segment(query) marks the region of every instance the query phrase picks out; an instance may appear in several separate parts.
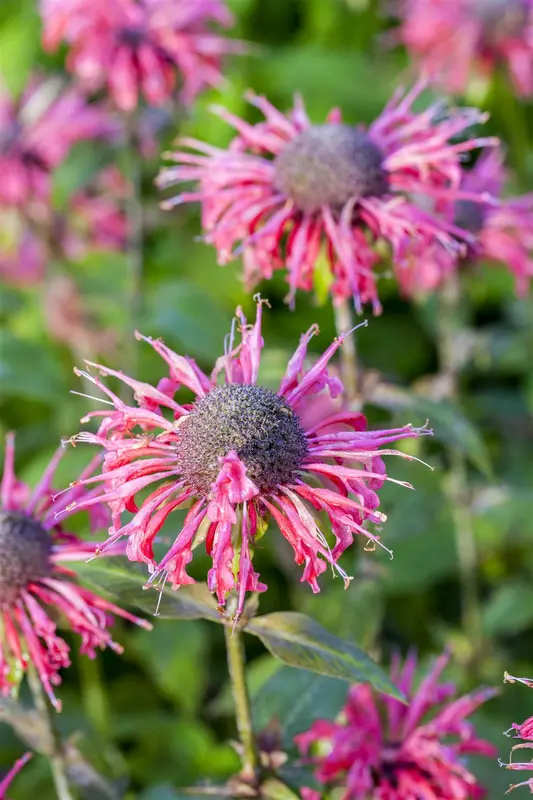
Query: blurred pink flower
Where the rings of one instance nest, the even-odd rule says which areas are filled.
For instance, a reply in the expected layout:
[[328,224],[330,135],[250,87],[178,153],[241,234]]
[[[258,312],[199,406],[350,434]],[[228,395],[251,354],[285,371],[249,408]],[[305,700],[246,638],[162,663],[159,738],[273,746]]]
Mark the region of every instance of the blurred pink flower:
[[499,63],[505,64],[510,73],[516,91],[522,95],[531,95],[533,91],[533,0],[402,0],[402,23],[398,36],[429,77],[451,92],[464,92],[472,74],[490,75]]
[[166,201],[162,206],[168,209],[185,202],[201,201],[206,241],[215,245],[221,265],[242,250],[246,285],[250,288],[263,278],[270,278],[275,269],[287,269],[291,304],[298,288],[312,290],[315,270],[329,271],[334,301],[353,297],[357,306],[370,301],[378,314],[380,310],[374,265],[380,260],[374,247],[377,237],[389,242],[395,271],[402,270],[416,241],[420,249],[436,243],[454,252],[460,249],[458,235],[470,241],[471,235],[437,214],[422,209],[423,204],[435,207],[461,198],[475,200],[478,196],[460,190],[462,154],[480,146],[496,144],[494,138],[464,138],[462,142],[451,141],[472,125],[486,119],[478,110],[465,108],[446,110],[440,102],[417,114],[411,107],[425,86],[421,81],[408,94],[396,93],[381,115],[366,130],[342,123],[339,110],[332,110],[325,124],[311,125],[299,96],[290,115],[283,115],[264,98],[249,94],[247,99],[265,115],[264,121],[253,125],[218,107],[215,112],[239,131],[226,151],[187,137],[180,144],[198,152],[179,151],[169,156],[180,165],[163,169],[157,181],[161,188],[189,181],[198,181],[198,188]]
[[45,243],[28,228],[27,223],[21,216],[17,209],[0,209],[0,281],[20,287],[32,285],[41,282],[45,274],[47,261],[47,249]]
[[[522,297],[527,293],[533,274],[533,193],[515,198],[505,198],[489,203],[460,200],[454,204],[454,221],[458,228],[469,231],[475,238],[469,242],[462,256],[436,247],[420,248],[420,252],[412,257],[410,268],[397,273],[402,292],[407,295],[427,292],[436,289],[460,264],[470,268],[483,261],[500,262],[514,274],[517,294]],[[461,187],[464,192],[481,197],[485,195],[498,199],[502,193],[505,177],[502,151],[498,148],[482,155],[472,170],[464,173]]]
[[19,758],[0,783],[0,800],[7,800],[7,796],[6,793],[10,786],[13,780],[25,765],[31,759],[32,755],[29,751]]
[[[6,441],[3,477],[0,484],[0,613],[3,635],[0,647],[0,693],[7,694],[32,663],[52,704],[59,710],[61,706],[52,689],[61,682],[60,669],[70,666],[69,647],[57,632],[55,618],[58,614],[65,618],[70,628],[82,638],[80,651],[92,658],[97,648],[110,647],[118,652],[123,649],[112,640],[107,628],[113,623],[113,615],[119,616],[150,629],[150,624],[132,615],[77,584],[74,573],[64,565],[74,560],[85,560],[94,553],[96,545],[63,530],[63,521],[73,514],[76,501],[91,498],[94,493],[85,489],[83,482],[94,470],[96,461],[89,465],[72,488],[54,499],[51,486],[55,471],[63,452],[61,448],[53,457],[34,490],[17,480],[14,471],[14,436],[9,434]],[[91,527],[97,530],[107,524],[107,515],[100,503],[92,508]]]
[[88,105],[82,94],[74,87],[64,88],[60,81],[33,78],[20,98],[16,101],[4,91],[0,92],[0,171],[2,178],[0,185],[0,206],[16,206],[24,208],[34,200],[48,203],[51,190],[51,174],[66,158],[73,144],[81,140],[109,136],[117,129],[109,115],[97,106]]
[[[513,746],[510,753],[511,759],[509,764],[499,760],[500,766],[504,767],[511,770],[522,771],[529,771],[533,772],[533,761],[512,761],[513,755],[517,750],[533,750],[533,717],[530,717],[522,723],[513,723],[510,729],[504,733],[505,735],[524,740],[520,743]],[[519,682],[529,687],[533,687],[533,679],[523,678],[512,676],[506,672],[504,675],[504,682],[514,683]],[[533,795],[533,776],[525,781],[510,786],[506,793],[508,794],[517,788],[526,786],[530,788],[530,791]]]
[[71,229],[70,241],[65,243],[65,248],[71,257],[79,257],[85,254],[88,249],[115,251],[125,250],[128,240],[128,225],[124,205],[131,192],[131,185],[114,165],[104,169],[85,187],[75,193],[68,204],[67,219]]
[[[413,655],[408,656],[402,668],[399,658],[394,660],[391,672],[392,680],[408,699],[406,705],[390,697],[374,694],[369,685],[351,686],[342,715],[335,721],[320,720],[314,723],[310,730],[295,737],[302,754],[314,753],[311,762],[316,765],[315,776],[320,783],[344,790],[339,796],[345,800],[428,800],[473,800],[481,797],[486,793],[466,766],[464,757],[469,754],[494,755],[496,748],[476,735],[473,725],[467,719],[479,706],[496,694],[494,689],[481,689],[452,701],[455,690],[454,684],[440,683],[441,674],[450,659],[445,653],[437,659],[432,669],[415,690],[413,682],[417,661]],[[303,800],[312,800],[321,794],[308,794]]]
[[67,62],[68,68],[74,72],[90,92],[106,86],[118,108],[129,112],[138,106],[140,92],[149,104],[160,105],[171,96],[177,83],[181,90],[180,101],[189,106],[202,89],[222,84],[221,59],[225,54],[243,51],[242,44],[227,39],[210,29],[212,22],[227,28],[232,24],[232,18],[223,0],[77,0],[40,0],[44,26],[44,45],[47,50],[55,50],[63,39],[71,48]]
[[[269,514],[293,549],[296,563],[305,565],[302,578],[318,593],[318,577],[330,564],[348,585],[349,578],[337,561],[359,533],[374,547],[380,538],[363,526],[368,522],[380,527],[387,517],[379,511],[378,491],[388,478],[382,456],[393,454],[411,458],[388,447],[392,441],[431,433],[425,427],[367,431],[364,415],[346,411],[317,419],[311,427],[303,427],[301,414],[309,399],[326,387],[334,397],[342,391],[341,381],[328,373],[327,364],[349,333],[338,337],[312,367],[304,367],[308,344],[318,329],[314,325],[303,335],[277,392],[257,384],[263,339],[261,333],[262,302],[259,298],[255,325],[248,325],[241,309],[236,309],[241,342],[235,345],[235,323],[225,343],[225,355],[218,360],[210,377],[202,372],[192,359],[177,355],[161,341],[136,335],[151,345],[169,366],[169,374],[154,387],[106,367],[88,362],[100,374],[117,378],[133,389],[137,405],[127,405],[91,372],[78,372],[107,395],[114,409],[92,412],[84,419],[103,418],[98,433],[81,432],[70,441],[98,444],[106,452],[102,474],[83,480],[85,486],[102,481],[103,489],[93,496],[75,501],[81,509],[106,500],[112,511],[109,545],[128,536],[128,558],[147,563],[152,574],[149,583],[161,578],[176,587],[195,582],[186,572],[197,536],[203,536],[213,563],[207,582],[222,607],[231,589],[238,593],[236,619],[241,614],[246,592],[266,590],[252,566],[252,548],[266,529]],[[154,559],[153,542],[171,512],[190,505],[179,534],[159,564]],[[311,509],[328,516],[335,544],[331,548]],[[173,397],[184,386],[196,396],[194,404],[180,405]],[[135,495],[150,486],[154,489],[136,505]],[[134,515],[128,522],[123,520],[124,511]],[[216,382],[221,374],[225,379],[221,385]]]

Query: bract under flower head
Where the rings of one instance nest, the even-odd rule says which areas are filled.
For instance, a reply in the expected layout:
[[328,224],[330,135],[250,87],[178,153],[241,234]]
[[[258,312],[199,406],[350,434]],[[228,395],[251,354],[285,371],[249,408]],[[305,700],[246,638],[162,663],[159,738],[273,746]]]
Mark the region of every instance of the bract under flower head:
[[[113,409],[92,412],[87,418],[103,418],[97,433],[82,432],[72,439],[97,444],[105,451],[103,474],[86,479],[83,484],[103,483],[100,493],[77,504],[80,509],[105,500],[113,510],[109,544],[127,536],[129,558],[147,563],[152,574],[150,582],[161,579],[177,587],[194,582],[185,569],[192,559],[196,540],[202,539],[213,562],[207,582],[223,607],[230,590],[238,593],[237,619],[242,610],[246,592],[266,590],[252,566],[252,548],[271,517],[294,550],[296,563],[305,566],[302,578],[318,593],[318,577],[330,564],[348,584],[349,578],[338,564],[339,557],[359,533],[371,543],[379,543],[379,536],[364,526],[380,526],[387,519],[379,510],[378,490],[388,478],[382,456],[391,454],[406,455],[388,448],[390,442],[431,432],[406,426],[398,429],[367,431],[363,414],[327,409],[306,418],[306,410],[316,394],[327,388],[333,398],[343,390],[339,379],[328,373],[327,364],[349,333],[341,335],[312,366],[306,365],[307,347],[317,329],[315,325],[302,336],[277,393],[257,383],[263,341],[261,332],[262,300],[258,300],[256,323],[250,326],[240,308],[236,313],[242,342],[235,344],[235,325],[226,342],[225,353],[209,377],[190,359],[176,354],[161,341],[140,336],[165,360],[170,372],[155,387],[98,364],[87,363],[103,376],[113,376],[133,388],[136,405],[127,405],[90,371],[82,374],[108,396]],[[163,558],[156,562],[153,549],[154,539],[173,510],[189,506],[183,526]],[[333,540],[330,544],[312,511],[322,512],[328,517]],[[183,406],[174,396],[183,386],[194,392],[195,403]],[[139,501],[137,495],[151,486],[152,492]],[[126,510],[134,515],[130,522],[122,519]]]
[[[64,451],[58,450],[34,490],[17,480],[14,471],[14,436],[7,436],[3,475],[0,484],[0,622],[3,632],[0,654],[0,692],[6,694],[19,683],[30,663],[34,667],[53,705],[59,710],[61,705],[52,688],[61,682],[60,669],[70,666],[69,647],[56,631],[55,615],[65,618],[70,628],[82,637],[81,652],[94,658],[97,648],[110,647],[121,653],[121,647],[114,642],[107,630],[115,614],[149,629],[150,625],[77,584],[74,573],[65,566],[65,562],[84,560],[94,554],[96,544],[83,541],[63,529],[63,521],[73,513],[72,503],[83,498],[91,498],[94,493],[86,490],[80,483],[62,494],[54,501],[51,486],[55,470]],[[99,528],[107,523],[106,509],[98,504],[91,508],[92,527]],[[95,460],[80,476],[82,481],[91,474],[97,464]]]
[[483,199],[460,190],[462,153],[497,142],[493,139],[469,137],[465,130],[486,118],[475,109],[445,109],[441,102],[417,114],[411,107],[425,85],[422,81],[406,94],[399,92],[366,131],[343,123],[338,109],[331,112],[325,124],[312,125],[299,96],[287,116],[278,111],[264,98],[249,94],[247,99],[265,115],[265,120],[253,125],[218,107],[215,112],[238,130],[227,151],[187,137],[179,141],[186,149],[168,155],[179,166],[163,168],[157,182],[163,188],[190,181],[198,181],[198,188],[163,202],[166,209],[185,202],[201,201],[205,239],[216,247],[222,265],[242,250],[246,285],[252,287],[278,269],[287,269],[291,304],[298,289],[312,290],[316,270],[326,267],[331,277],[331,291],[334,302],[353,297],[357,307],[369,301],[377,314],[380,310],[375,267],[379,259],[375,246],[379,238],[388,242],[396,272],[404,267],[415,244],[418,250],[436,244],[455,253],[465,248],[458,236],[473,242],[473,236],[442,215],[429,213],[423,205],[436,209],[453,201]]
[[[510,759],[509,763],[499,760],[500,766],[510,770],[521,771],[529,771],[533,772],[533,762],[531,759],[524,761],[520,760],[520,754],[517,760],[513,760],[514,754],[518,751],[533,750],[533,717],[530,717],[522,723],[513,723],[510,729],[505,732],[505,735],[524,740],[511,748]],[[510,675],[506,672],[504,676],[504,682],[514,683],[519,682],[529,687],[533,687],[533,679],[517,677]],[[528,779],[519,783],[511,785],[505,794],[508,794],[517,788],[528,786],[532,794],[533,792],[533,777]]]
[[44,44],[46,49],[55,50],[63,39],[72,47],[66,64],[90,91],[107,88],[119,109],[129,112],[137,107],[141,92],[150,105],[160,105],[172,96],[177,84],[180,88],[180,101],[189,106],[202,89],[222,84],[221,60],[227,53],[244,51],[242,44],[228,40],[212,29],[213,23],[226,27],[231,26],[232,18],[223,0],[149,0],[143,3],[136,0],[40,0],[44,26]]
[[[474,240],[468,243],[462,255],[434,247],[422,248],[413,256],[409,267],[398,272],[398,277],[402,291],[406,296],[436,290],[450,274],[461,266],[470,268],[481,262],[494,262],[504,264],[514,276],[517,295],[523,296],[527,293],[533,276],[533,193],[519,197],[498,199],[498,202],[475,202],[471,200],[461,200],[453,205],[453,218],[456,225],[475,234]],[[463,191],[473,196],[499,198],[503,190],[505,175],[502,150],[497,148],[482,155],[472,169],[464,173],[461,185]]]
[[[491,744],[477,737],[473,725],[467,719],[479,706],[496,694],[494,689],[481,689],[453,701],[455,686],[441,682],[441,674],[449,659],[447,655],[442,655],[416,689],[413,684],[417,658],[410,654],[402,667],[396,658],[391,671],[391,679],[407,698],[407,705],[387,696],[376,696],[369,685],[358,685],[351,688],[341,716],[335,721],[321,720],[314,723],[310,730],[295,737],[301,752],[306,755],[312,753],[311,762],[316,766],[315,777],[326,788],[340,787],[342,800],[411,800],[476,800],[484,795],[484,790],[466,766],[464,757],[469,754],[494,755],[495,749]],[[306,799],[314,800],[309,792]]]
[[402,23],[398,36],[427,75],[433,80],[451,92],[464,92],[472,75],[489,77],[500,63],[505,64],[513,81],[515,92],[529,97],[533,91],[533,0],[402,0]]
[[0,170],[2,177],[0,184],[0,206],[17,206],[23,208],[33,201],[49,202],[51,187],[51,174],[64,160],[75,142],[98,137],[109,137],[117,129],[107,113],[97,106],[89,105],[81,93],[74,87],[64,88],[59,81],[33,78],[20,98],[16,101],[5,91],[0,91]]

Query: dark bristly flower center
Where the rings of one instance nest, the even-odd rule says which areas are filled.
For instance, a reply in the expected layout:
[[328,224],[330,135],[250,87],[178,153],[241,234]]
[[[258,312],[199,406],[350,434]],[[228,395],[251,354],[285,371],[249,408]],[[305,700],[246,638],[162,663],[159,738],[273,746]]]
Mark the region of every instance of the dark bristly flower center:
[[300,468],[308,452],[307,438],[299,420],[285,400],[269,389],[250,384],[228,384],[216,388],[196,402],[191,412],[179,425],[178,455],[182,474],[185,480],[199,492],[207,492],[220,473],[219,459],[234,450],[247,468],[247,474],[261,492],[266,493],[273,490],[276,485],[291,483],[294,479],[295,472]]
[[530,12],[530,7],[527,0],[472,0],[472,6],[475,16],[483,23],[483,38],[487,44],[496,44],[503,39],[520,35],[527,23]]
[[21,591],[30,583],[50,575],[52,570],[50,558],[52,551],[52,540],[47,531],[36,521],[17,512],[0,510],[0,608],[10,605],[17,600]]
[[456,202],[454,212],[454,225],[472,233],[478,233],[483,227],[485,219],[486,210],[484,204],[468,200],[460,200]]
[[340,124],[326,124],[309,128],[300,134],[281,151],[274,161],[276,188],[291,197],[303,213],[314,213],[327,204],[338,212],[350,198],[358,199],[367,196],[381,196],[388,190],[388,179],[383,167],[383,154],[366,133],[349,126]]

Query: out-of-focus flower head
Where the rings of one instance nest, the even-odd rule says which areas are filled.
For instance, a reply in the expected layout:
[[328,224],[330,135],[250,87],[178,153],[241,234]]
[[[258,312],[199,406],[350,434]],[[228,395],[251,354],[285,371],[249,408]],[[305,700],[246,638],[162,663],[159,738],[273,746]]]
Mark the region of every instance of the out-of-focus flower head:
[[[522,723],[513,723],[510,729],[504,734],[523,741],[513,746],[510,753],[511,759],[509,763],[499,760],[500,766],[504,767],[510,770],[521,771],[528,771],[533,772],[533,762],[531,759],[524,761],[521,760],[513,761],[513,755],[516,751],[533,750],[533,717],[530,717]],[[529,687],[533,687],[533,679],[517,677],[513,676],[506,672],[504,675],[504,682],[514,683],[519,682]],[[511,785],[506,793],[507,794],[520,787],[529,787],[531,793],[533,793],[533,776],[522,782]]]
[[503,63],[509,72],[516,92],[525,96],[533,94],[533,0],[402,0],[402,24],[397,35],[426,74],[437,83],[452,92],[464,92],[472,75],[490,76],[499,63]]
[[2,178],[0,185],[0,206],[25,208],[34,201],[49,202],[51,187],[51,174],[65,159],[75,143],[82,140],[110,136],[117,130],[108,113],[97,106],[88,104],[83,95],[74,87],[65,87],[56,79],[33,78],[19,99],[14,99],[4,90],[0,90],[0,171]]
[[0,783],[0,800],[7,800],[7,796],[6,793],[14,779],[25,765],[31,759],[32,755],[30,752],[26,752],[21,758],[17,760],[13,766],[5,776]]
[[[496,203],[486,203],[468,200],[459,200],[453,206],[453,219],[457,227],[469,231],[474,238],[468,242],[465,252],[461,255],[436,247],[422,248],[412,256],[410,269],[398,275],[401,288],[405,295],[423,293],[437,289],[450,273],[462,266],[469,268],[486,261],[504,264],[514,275],[517,295],[523,296],[527,293],[533,274],[533,193],[513,198],[502,198]],[[464,173],[461,188],[467,194],[500,198],[505,183],[505,175],[503,153],[499,147],[483,154],[472,169]]]
[[[63,452],[61,448],[53,457],[34,490],[17,479],[14,470],[14,436],[9,434],[6,441],[3,476],[0,485],[0,616],[3,634],[0,650],[0,693],[7,694],[19,683],[30,664],[35,669],[52,704],[60,711],[60,702],[55,696],[53,687],[61,683],[60,670],[70,665],[69,647],[56,630],[56,616],[65,619],[72,631],[81,636],[81,652],[94,658],[97,648],[111,647],[120,653],[122,648],[113,641],[108,630],[115,614],[146,628],[152,627],[147,622],[134,616],[79,585],[74,573],[65,565],[72,561],[87,560],[94,552],[97,545],[82,540],[64,529],[63,523],[76,509],[71,505],[94,494],[80,482],[54,500],[51,487],[55,471]],[[107,515],[105,508],[100,503],[92,508],[91,527],[97,530],[106,525]],[[96,466],[94,461],[80,476],[81,481],[92,473]]]
[[148,104],[161,105],[172,95],[177,85],[180,89],[180,101],[188,106],[204,88],[221,85],[222,80],[221,61],[225,54],[244,51],[242,44],[228,39],[211,28],[213,24],[229,28],[232,18],[223,0],[75,0],[40,0],[44,26],[44,45],[47,50],[55,50],[63,39],[70,47],[67,65],[89,91],[107,88],[118,108],[129,112],[137,107],[141,92]]
[[[464,757],[470,754],[494,755],[495,747],[477,736],[473,724],[466,719],[481,705],[496,693],[493,688],[480,689],[453,701],[455,690],[454,684],[441,682],[441,674],[449,660],[449,655],[441,655],[416,689],[413,684],[417,661],[413,655],[408,656],[403,665],[395,658],[391,672],[392,680],[408,699],[406,705],[390,697],[375,694],[369,685],[357,685],[350,688],[343,712],[336,721],[321,720],[314,723],[310,730],[295,737],[297,744],[304,755],[312,753],[310,760],[316,766],[315,777],[325,787],[340,787],[342,800],[422,800],[476,800],[486,793],[466,765]],[[307,790],[305,800],[320,797],[320,793]]]
[[477,199],[461,191],[461,155],[477,147],[495,144],[494,139],[472,137],[464,132],[473,124],[485,121],[485,116],[473,108],[447,109],[440,102],[419,113],[412,110],[412,105],[425,86],[421,81],[406,94],[397,92],[379,117],[366,130],[343,123],[338,109],[331,112],[325,124],[312,125],[299,96],[288,116],[281,113],[264,98],[249,94],[247,99],[265,115],[265,120],[253,125],[218,107],[215,112],[239,131],[226,150],[193,139],[183,138],[180,143],[194,152],[183,150],[168,155],[179,165],[163,169],[158,180],[160,188],[197,180],[198,188],[166,201],[163,207],[170,208],[184,202],[201,201],[205,239],[216,247],[221,265],[242,251],[246,284],[251,287],[277,269],[288,270],[289,300],[293,303],[297,289],[312,290],[316,270],[328,273],[334,302],[353,297],[357,307],[371,301],[375,313],[380,313],[375,266],[379,260],[375,245],[378,238],[388,242],[396,274],[407,268],[414,242],[420,250],[436,243],[455,252],[461,249],[457,236],[470,240],[471,235],[443,217],[424,209],[460,199]]
[[0,281],[19,287],[33,285],[41,282],[46,272],[47,256],[47,247],[40,237],[28,229],[27,221],[20,215],[18,209],[12,208],[8,209],[0,209]]
[[[239,307],[236,320],[242,340],[237,344],[235,323],[225,343],[225,354],[217,362],[211,376],[205,375],[191,358],[179,356],[161,341],[139,335],[165,360],[170,372],[155,387],[89,361],[89,370],[117,378],[133,389],[136,405],[127,405],[90,371],[80,373],[105,394],[114,408],[91,412],[85,419],[102,419],[97,433],[83,432],[73,437],[72,442],[90,442],[103,448],[105,454],[103,472],[84,481],[85,486],[102,483],[99,493],[75,502],[80,509],[105,500],[112,510],[109,545],[127,536],[129,559],[146,563],[152,573],[149,583],[161,579],[176,587],[195,582],[186,572],[197,538],[201,536],[214,563],[208,575],[208,586],[223,607],[229,592],[235,590],[238,596],[236,618],[241,614],[246,592],[266,590],[252,564],[252,551],[270,516],[293,548],[296,563],[305,567],[302,577],[318,593],[318,576],[330,565],[348,585],[349,578],[337,562],[358,533],[373,547],[380,537],[364,526],[369,523],[380,528],[386,517],[379,509],[379,490],[388,478],[383,457],[392,454],[405,455],[389,448],[390,442],[431,432],[408,425],[400,429],[366,431],[366,419],[361,413],[326,413],[304,426],[304,410],[317,393],[325,389],[334,397],[342,392],[341,381],[328,373],[327,364],[349,333],[339,336],[312,366],[306,365],[307,348],[318,327],[312,326],[301,338],[277,393],[257,383],[263,341],[261,331],[262,303],[259,298],[255,324],[250,325]],[[180,531],[164,557],[156,563],[152,544],[170,514],[188,505],[188,511]],[[312,511],[325,513],[334,539],[331,546]],[[194,392],[195,403],[183,405],[174,396],[182,387]],[[137,500],[139,493],[150,487],[148,496]],[[134,518],[123,519],[126,511]]]

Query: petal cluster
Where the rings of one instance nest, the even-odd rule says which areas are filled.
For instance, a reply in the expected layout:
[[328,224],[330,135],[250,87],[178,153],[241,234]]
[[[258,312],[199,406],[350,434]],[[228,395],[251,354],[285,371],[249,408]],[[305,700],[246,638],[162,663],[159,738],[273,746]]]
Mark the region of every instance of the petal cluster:
[[[120,653],[122,648],[112,640],[108,629],[116,615],[147,628],[152,626],[81,586],[76,582],[74,573],[68,567],[69,562],[84,560],[94,554],[96,544],[84,541],[64,529],[64,521],[74,512],[77,501],[92,494],[80,483],[54,499],[52,485],[55,471],[64,451],[57,451],[33,490],[17,479],[14,470],[14,437],[9,434],[6,443],[3,475],[0,485],[0,509],[3,520],[11,518],[34,525],[50,540],[50,561],[41,578],[27,582],[6,602],[6,587],[2,587],[2,602],[0,606],[0,618],[3,634],[0,650],[0,693],[7,694],[18,683],[31,663],[52,703],[59,711],[61,705],[52,688],[61,682],[60,670],[70,665],[69,646],[57,631],[56,617],[66,620],[69,628],[81,636],[80,652],[94,658],[96,649],[110,647]],[[106,525],[108,514],[99,503],[90,509],[91,528],[98,529]],[[0,565],[3,570],[9,569],[11,554],[10,542],[4,535]],[[94,461],[80,476],[81,481],[90,475],[96,466]]]
[[[293,548],[296,563],[303,566],[302,578],[318,593],[318,578],[329,565],[348,583],[349,578],[337,562],[359,533],[372,545],[380,542],[378,533],[386,518],[379,508],[379,490],[388,478],[383,457],[392,454],[410,457],[389,447],[391,442],[430,433],[426,428],[406,427],[388,430],[367,430],[365,416],[334,407],[332,401],[312,407],[317,395],[325,390],[334,398],[343,391],[339,379],[328,372],[328,363],[349,333],[339,336],[311,366],[307,362],[307,348],[317,329],[315,325],[303,335],[276,393],[257,385],[263,339],[261,334],[262,300],[258,300],[256,322],[250,326],[240,308],[222,355],[209,377],[191,359],[176,354],[161,341],[141,336],[165,361],[169,372],[154,386],[89,361],[89,371],[82,374],[105,394],[112,408],[90,413],[86,419],[100,420],[97,433],[82,432],[72,439],[96,444],[105,451],[102,473],[84,480],[84,485],[102,484],[96,495],[76,502],[79,509],[106,501],[112,510],[109,545],[127,536],[129,558],[148,564],[153,580],[169,581],[174,588],[194,582],[187,570],[197,543],[202,540],[213,562],[207,581],[222,607],[230,590],[238,594],[237,617],[242,610],[246,592],[266,590],[251,562],[255,542],[264,532],[270,517]],[[173,512],[188,507],[179,531],[165,555],[157,561],[153,547],[159,531]],[[131,387],[136,403],[129,406],[94,373],[115,378]],[[197,398],[193,404],[179,403],[175,394],[186,387]],[[327,518],[331,538],[322,532],[316,513]],[[236,342],[237,324],[241,340]]]
[[[510,729],[506,731],[506,735],[523,740],[511,748],[510,759],[509,764],[500,760],[500,766],[504,767],[510,770],[519,771],[533,772],[533,760],[525,758],[527,751],[533,750],[533,716],[528,718],[523,723],[513,723]],[[511,683],[519,682],[529,687],[533,687],[533,679],[512,676],[505,672],[504,681]],[[531,793],[533,793],[533,776],[519,783],[511,785],[506,793],[507,794],[520,787],[529,787]],[[518,756],[513,755],[520,750]],[[520,757],[525,752],[524,757]]]
[[524,96],[531,96],[533,89],[533,0],[431,0],[405,0],[402,4],[402,22],[398,36],[427,75],[451,92],[464,92],[472,76],[490,76],[499,63],[504,63],[510,75],[516,92]]
[[[301,99],[296,97],[293,109],[285,116],[264,98],[249,94],[247,99],[263,113],[265,120],[253,125],[218,107],[215,112],[238,131],[226,150],[195,139],[181,139],[182,148],[169,156],[178,165],[162,169],[158,182],[161,189],[193,180],[197,187],[164,202],[166,209],[185,202],[200,201],[205,239],[216,247],[221,265],[240,252],[243,256],[245,281],[249,288],[278,269],[286,269],[291,303],[298,289],[312,290],[317,269],[328,273],[333,301],[354,297],[357,308],[369,301],[377,314],[380,310],[377,288],[378,241],[387,241],[396,275],[410,268],[412,252],[433,246],[459,253],[472,236],[439,211],[458,199],[483,200],[477,195],[461,190],[461,157],[471,149],[496,144],[494,139],[471,137],[466,130],[486,117],[475,109],[447,109],[439,102],[418,113],[411,108],[425,86],[423,80],[406,93],[398,92],[367,131],[343,124],[338,110],[333,110],[324,125],[314,125],[309,119]],[[321,146],[325,158],[315,158],[311,138]],[[294,173],[295,159],[300,173]]]
[[[493,689],[481,689],[453,701],[455,686],[441,681],[441,675],[450,658],[445,654],[440,656],[418,687],[414,688],[414,678],[417,662],[413,655],[408,656],[403,665],[396,658],[391,671],[391,678],[408,700],[407,705],[387,696],[376,696],[368,685],[356,685],[350,689],[345,707],[337,721],[320,720],[314,723],[310,730],[295,737],[297,744],[304,755],[319,753],[311,756],[316,778],[325,788],[340,787],[343,800],[366,800],[370,797],[380,800],[471,800],[484,796],[484,790],[466,766],[465,757],[469,754],[494,755],[494,747],[478,737],[472,724],[467,718],[482,704],[496,693]],[[317,793],[308,791],[307,800],[312,800]]]
[[47,50],[55,50],[63,40],[69,45],[68,67],[89,91],[107,88],[118,108],[128,112],[137,107],[140,93],[150,105],[162,105],[179,86],[181,103],[189,105],[203,88],[219,85],[222,81],[221,58],[228,53],[243,50],[238,43],[229,41],[212,29],[212,23],[228,28],[233,20],[223,0],[115,0],[40,0],[44,26],[44,45]]

